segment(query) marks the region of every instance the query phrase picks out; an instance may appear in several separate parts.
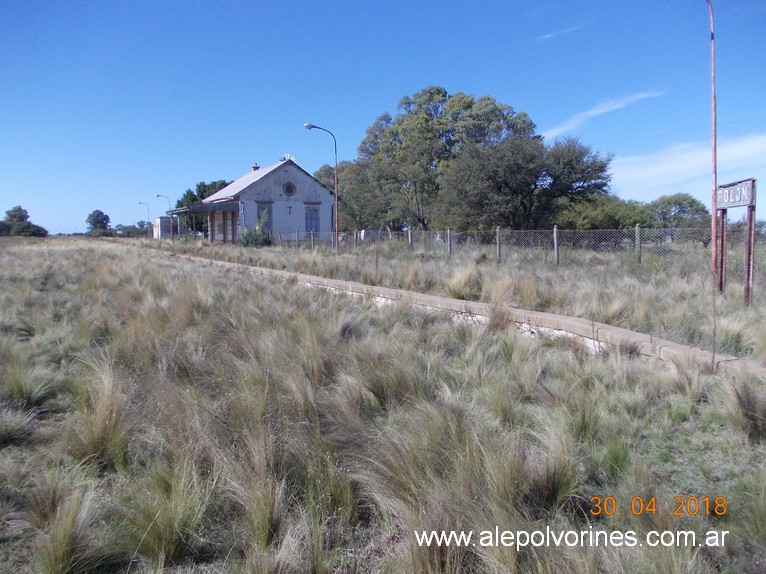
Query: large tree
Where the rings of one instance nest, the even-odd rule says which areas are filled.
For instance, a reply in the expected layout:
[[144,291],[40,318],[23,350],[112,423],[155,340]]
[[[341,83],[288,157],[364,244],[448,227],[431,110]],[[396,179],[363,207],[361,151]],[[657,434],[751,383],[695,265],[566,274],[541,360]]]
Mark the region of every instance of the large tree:
[[29,215],[27,211],[20,206],[16,206],[6,211],[6,218],[0,224],[0,236],[5,235],[35,237],[45,237],[49,234],[46,229],[29,221]]
[[459,157],[445,170],[440,204],[436,210],[440,227],[450,227],[459,231],[474,229],[483,230],[493,228],[497,226],[516,229],[537,227],[538,221],[547,208],[546,195],[538,186],[545,159],[545,148],[541,139],[520,136],[506,138],[495,146],[482,147],[478,144],[472,144],[464,148]]
[[102,211],[97,209],[90,213],[86,219],[86,223],[89,231],[91,232],[99,230],[105,231],[109,229],[110,223],[110,217]]
[[631,200],[624,200],[614,195],[607,194],[594,196],[584,201],[569,202],[565,201],[561,203],[562,208],[555,217],[555,224],[564,229],[584,229],[588,230],[601,229],[629,229],[639,224],[643,227],[654,227],[653,219],[645,204]]
[[532,229],[552,226],[561,206],[606,193],[609,181],[608,168],[609,159],[597,155],[577,140],[569,139],[555,142],[552,146],[546,146],[540,137],[529,133],[509,135],[497,143],[475,144],[465,147],[457,159],[445,170],[442,182],[443,188],[438,212],[441,226],[462,230],[491,228],[497,226],[518,229]]
[[661,228],[710,227],[710,213],[705,205],[687,193],[678,193],[670,195],[663,196],[647,204],[647,208],[652,215],[656,226]]
[[387,207],[387,220],[406,227],[426,229],[434,225],[464,229],[496,226],[528,228],[549,224],[560,199],[566,198],[571,201],[606,192],[609,182],[608,169],[610,158],[600,156],[575,139],[560,140],[548,147],[535,132],[535,126],[528,116],[487,96],[478,98],[462,93],[449,95],[444,88],[433,86],[400,100],[397,116],[381,115],[369,129],[359,148],[358,167],[366,172],[365,182],[379,205]]
[[9,223],[21,223],[29,221],[29,215],[26,209],[19,205],[9,209],[6,213],[5,221]]
[[359,159],[369,170],[369,182],[376,195],[388,198],[381,202],[391,208],[389,220],[398,220],[408,227],[429,229],[442,188],[441,179],[444,171],[467,147],[495,144],[509,137],[533,133],[534,126],[525,114],[516,114],[511,107],[500,104],[487,95],[477,100],[472,96],[460,93],[450,96],[443,87],[431,86],[402,99],[398,106],[398,114],[393,118],[387,113],[380,116],[368,130],[365,138],[359,146]]

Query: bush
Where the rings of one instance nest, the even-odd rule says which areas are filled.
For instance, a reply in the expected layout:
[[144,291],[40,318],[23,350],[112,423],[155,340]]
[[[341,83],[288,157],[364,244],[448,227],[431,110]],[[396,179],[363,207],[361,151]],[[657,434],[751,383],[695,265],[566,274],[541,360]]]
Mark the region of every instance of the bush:
[[268,230],[264,229],[260,226],[257,226],[255,230],[247,230],[241,234],[238,240],[239,244],[245,247],[261,247],[270,246],[272,243],[270,234]]
[[93,237],[114,237],[115,235],[114,231],[110,229],[106,229],[96,228],[88,231],[86,235]]
[[44,228],[38,225],[33,224],[30,222],[26,221],[24,222],[15,222],[10,225],[10,230],[9,234],[12,236],[35,237],[47,237],[48,231]]

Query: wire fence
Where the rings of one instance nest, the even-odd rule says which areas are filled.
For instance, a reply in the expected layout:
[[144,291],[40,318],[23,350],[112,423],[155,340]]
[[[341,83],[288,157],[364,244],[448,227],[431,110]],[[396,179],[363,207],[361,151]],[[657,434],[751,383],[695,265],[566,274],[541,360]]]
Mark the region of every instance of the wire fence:
[[[665,270],[685,274],[711,268],[711,233],[709,228],[654,229],[637,227],[632,229],[594,230],[518,230],[500,229],[476,232],[428,231],[407,231],[369,230],[338,233],[338,253],[373,258],[377,267],[379,258],[407,254],[431,259],[489,261],[508,265],[597,266],[610,266],[631,269]],[[726,275],[731,279],[744,277],[746,264],[745,252],[746,234],[744,228],[731,227],[726,231]],[[295,233],[272,234],[272,244],[288,247],[333,249],[335,243],[335,233]],[[754,256],[756,272],[763,277],[766,264],[766,233],[757,233]]]
[[[645,258],[653,262],[658,258],[709,260],[711,234],[708,228],[687,228],[665,229],[639,228],[631,229],[595,230],[516,230],[499,229],[479,232],[423,231],[398,232],[383,230],[368,230],[338,233],[338,249],[343,253],[367,250],[371,247],[396,243],[416,252],[445,257],[458,257],[467,252],[474,254],[478,250],[491,251],[500,264],[512,253],[530,251],[543,255],[543,259],[560,265],[579,264],[583,259],[596,264],[600,255],[612,255],[641,264]],[[333,233],[273,233],[272,244],[284,246],[334,246],[335,237]],[[742,248],[743,254],[746,237],[744,229],[729,229],[727,233],[727,245],[730,250]],[[766,234],[756,234],[756,244],[764,244]],[[615,261],[613,257],[604,259],[605,264]]]

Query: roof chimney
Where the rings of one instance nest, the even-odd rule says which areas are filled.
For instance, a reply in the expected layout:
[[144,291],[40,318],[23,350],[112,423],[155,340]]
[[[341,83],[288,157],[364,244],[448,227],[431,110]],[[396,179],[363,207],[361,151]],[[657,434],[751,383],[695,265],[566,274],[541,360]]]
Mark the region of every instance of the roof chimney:
[[253,171],[257,171],[259,168],[259,164],[258,166],[257,162],[254,162],[251,167],[252,172]]

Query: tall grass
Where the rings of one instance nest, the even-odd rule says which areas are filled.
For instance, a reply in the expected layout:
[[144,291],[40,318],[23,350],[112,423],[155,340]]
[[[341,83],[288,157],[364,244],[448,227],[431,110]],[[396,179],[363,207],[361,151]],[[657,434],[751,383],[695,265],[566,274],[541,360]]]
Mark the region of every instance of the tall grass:
[[89,368],[77,401],[77,413],[67,438],[68,452],[81,461],[95,464],[101,467],[125,470],[128,463],[128,447],[131,439],[132,429],[127,416],[128,403],[119,377],[110,358],[106,356],[100,357],[84,357],[83,361]]
[[[534,310],[554,312],[591,319],[635,330],[681,343],[713,349],[711,308],[712,278],[705,258],[681,259],[677,265],[648,253],[643,265],[626,264],[619,255],[593,254],[555,266],[547,255],[531,250],[506,250],[499,266],[488,250],[461,249],[450,258],[416,245],[410,250],[405,242],[390,242],[336,254],[318,247],[313,251],[288,247],[275,247],[259,250],[200,242],[181,242],[177,251],[208,258],[363,282],[378,285],[446,295],[461,299],[478,299]],[[731,272],[725,296],[719,305],[723,327],[719,344],[724,352],[741,356],[750,355],[764,359],[759,327],[765,323],[763,299],[756,290],[756,304],[746,310],[742,309],[743,278]],[[757,264],[756,285],[766,282],[765,266]]]
[[34,410],[30,411],[21,411],[6,404],[0,404],[0,448],[8,445],[17,444],[22,444],[30,439],[34,433],[34,427],[33,422],[38,413]]
[[[594,355],[570,339],[531,340],[508,328],[502,306],[524,300],[530,307],[553,310],[572,304],[584,313],[629,322],[638,317],[650,331],[661,332],[662,313],[676,317],[700,302],[683,300],[690,290],[673,282],[655,311],[646,277],[611,277],[550,268],[543,260],[528,274],[516,270],[510,278],[490,260],[452,261],[380,249],[379,279],[441,291],[466,268],[476,269],[468,296],[495,304],[495,319],[487,326],[470,326],[402,303],[387,307],[213,267],[114,242],[52,241],[7,246],[0,256],[7,272],[0,277],[0,355],[3,372],[27,383],[35,371],[63,384],[43,401],[19,400],[3,385],[3,416],[22,429],[0,451],[0,465],[10,483],[0,492],[32,527],[0,547],[12,559],[46,571],[445,572],[526,572],[745,571],[762,558],[762,385],[758,377],[712,371],[692,363],[665,364],[622,347]],[[722,549],[574,547],[421,546],[413,533],[434,530],[634,529],[640,536],[651,530],[683,528],[693,519],[695,530],[730,529],[734,542]],[[670,520],[660,515],[592,515],[591,497],[613,496],[622,509],[636,496],[656,497],[659,510],[672,509],[674,495],[724,495],[732,500],[729,515]],[[190,243],[189,250],[234,260],[244,257],[341,276],[360,275],[361,256],[345,254],[328,263],[323,253],[294,250],[294,264],[281,249],[253,251]],[[682,327],[706,337],[705,316]],[[750,333],[751,311],[729,329]],[[735,317],[722,301],[722,316]],[[23,317],[31,328],[16,329]]]
[[205,558],[206,546],[202,531],[203,523],[209,510],[220,476],[217,468],[208,473],[200,470],[190,456],[180,454],[155,463],[138,479],[138,483],[124,499],[121,510],[124,520],[119,530],[121,549],[134,557],[140,556],[155,568],[178,563],[186,558],[197,557]]
[[95,571],[100,568],[114,567],[125,562],[120,557],[107,550],[97,532],[96,524],[104,513],[97,500],[99,493],[99,482],[81,467],[67,468],[59,465],[50,467],[32,477],[27,493],[26,520],[42,533],[36,543],[37,568],[42,572],[63,574]]

